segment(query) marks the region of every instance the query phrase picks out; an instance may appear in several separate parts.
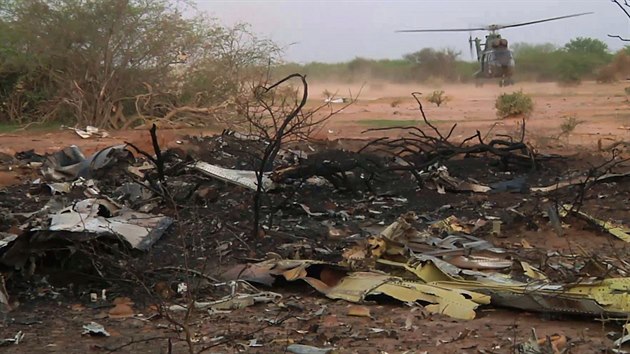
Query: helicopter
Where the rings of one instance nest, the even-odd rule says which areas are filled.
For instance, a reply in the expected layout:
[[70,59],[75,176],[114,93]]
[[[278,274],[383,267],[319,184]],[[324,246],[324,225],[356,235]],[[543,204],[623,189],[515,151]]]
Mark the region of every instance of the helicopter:
[[517,27],[564,19],[592,14],[592,12],[581,13],[537,20],[519,23],[504,25],[493,24],[485,26],[469,28],[433,29],[423,29],[401,30],[395,32],[402,33],[435,32],[461,32],[486,31],[490,32],[485,37],[485,41],[477,37],[473,39],[471,33],[468,40],[472,57],[473,44],[476,50],[476,56],[480,66],[478,71],[474,75],[476,86],[482,86],[484,79],[499,79],[499,86],[506,86],[514,84],[513,76],[515,68],[515,63],[513,53],[508,47],[508,41],[497,32],[502,29]]

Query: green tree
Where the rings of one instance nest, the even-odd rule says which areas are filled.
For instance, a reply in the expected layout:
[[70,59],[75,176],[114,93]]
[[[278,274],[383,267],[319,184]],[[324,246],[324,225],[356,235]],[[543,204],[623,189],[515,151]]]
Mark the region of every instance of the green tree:
[[25,0],[21,1],[4,1],[0,6],[0,21],[16,38],[5,53],[9,53],[4,59],[13,66],[2,65],[2,73],[19,73],[17,88],[8,99],[14,104],[25,100],[31,109],[30,113],[52,119],[65,115],[75,116],[80,124],[92,124],[103,127],[114,123],[113,117],[122,107],[122,100],[129,95],[136,93],[143,82],[155,86],[162,83],[176,57],[178,51],[199,40],[192,23],[183,18],[181,10],[166,1],[115,0],[101,1],[59,0]]
[[608,58],[610,55],[607,44],[600,40],[591,38],[578,37],[571,40],[563,47],[567,52],[572,54],[589,55],[600,58]]
[[[10,119],[19,123],[25,120],[51,120],[69,117],[78,124],[114,128],[124,125],[124,112],[133,114],[138,106],[137,97],[150,90],[150,97],[142,103],[150,106],[155,92],[172,92],[168,99],[169,105],[183,104],[177,100],[186,99],[180,94],[183,89],[202,89],[208,92],[225,92],[229,86],[238,86],[246,67],[268,61],[270,53],[278,48],[270,44],[265,47],[243,27],[225,28],[218,25],[203,14],[195,17],[188,17],[183,14],[191,9],[187,2],[163,0],[2,0],[0,7],[0,119]],[[211,76],[202,85],[188,83],[193,73],[205,73]],[[209,103],[208,99],[198,100],[198,104]],[[187,98],[196,96],[188,91]]]
[[229,28],[217,26],[210,26],[202,39],[202,43],[194,57],[188,59],[188,64],[178,77],[183,83],[180,96],[182,101],[199,106],[207,106],[219,104],[239,96],[249,81],[257,81],[267,74],[268,67],[278,63],[282,52],[275,43],[269,40],[255,36],[247,24],[237,24],[233,27]]
[[350,74],[353,78],[358,77],[366,77],[371,75],[371,71],[373,66],[373,61],[360,57],[358,57],[348,62],[347,66]]
[[557,47],[550,43],[540,44],[515,43],[512,48],[517,66],[516,72],[520,79],[543,81],[554,80],[556,77],[556,68],[559,58]]
[[612,54],[608,50],[608,46],[602,41],[597,39],[578,37],[567,43],[562,49],[556,69],[558,72],[560,82],[568,84],[574,84],[578,83],[584,78],[594,78],[598,70],[610,62],[612,58]]
[[455,80],[458,76],[456,63],[460,53],[452,49],[447,49],[437,50],[430,48],[425,48],[420,51],[404,55],[405,60],[415,65],[418,77],[421,79],[426,79],[430,77],[437,77],[449,80]]

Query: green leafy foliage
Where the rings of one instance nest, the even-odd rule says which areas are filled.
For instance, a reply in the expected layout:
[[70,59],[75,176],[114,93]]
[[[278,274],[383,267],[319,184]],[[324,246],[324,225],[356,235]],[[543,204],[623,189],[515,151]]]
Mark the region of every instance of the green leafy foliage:
[[517,64],[517,79],[523,80],[550,81],[557,81],[564,85],[573,85],[578,84],[585,79],[598,79],[607,72],[601,72],[601,68],[610,63],[613,57],[609,52],[606,44],[597,39],[579,37],[572,40],[559,49],[551,44],[534,45],[519,43],[512,46]]
[[303,73],[313,80],[335,82],[363,83],[368,79],[375,79],[390,82],[397,82],[402,83],[413,82],[417,82],[413,72],[413,64],[401,59],[393,60],[376,60],[361,58],[356,58],[348,62],[338,63],[327,63],[313,62],[305,64],[287,63],[283,63],[275,67],[273,73],[278,78],[283,77],[294,72],[299,72]]
[[[246,25],[223,27],[205,15],[186,16],[195,12],[188,1],[155,0],[95,1],[73,0],[2,0],[0,4],[0,123],[18,124],[51,121],[111,128],[125,127],[137,117],[163,118],[175,107],[187,106],[192,109],[221,106],[233,107],[250,83],[267,77],[269,64],[273,67],[272,74],[279,77],[294,72],[305,73],[310,79],[361,83],[369,80],[404,83],[468,82],[479,68],[478,63],[460,60],[460,53],[450,49],[425,48],[394,60],[377,60],[357,58],[345,63],[280,63],[280,49],[272,42],[254,35]],[[626,48],[615,55],[609,53],[606,44],[596,39],[576,38],[560,48],[549,45],[513,44],[517,66],[517,80],[555,80],[568,84],[575,84],[585,79],[596,79],[601,82],[610,82],[630,75],[630,48]]]
[[434,104],[439,107],[443,104],[445,104],[450,98],[446,96],[444,91],[442,90],[435,90],[428,96],[427,97],[427,101]]
[[[464,61],[458,52],[451,49],[439,49],[426,48],[404,55],[402,59],[388,60],[376,60],[357,58],[345,63],[311,63],[304,64],[284,63],[275,70],[280,77],[291,72],[305,72],[311,79],[325,81],[364,82],[368,79],[399,83],[420,83],[429,84],[439,82],[469,82],[473,80],[473,75],[479,68],[478,61]],[[598,79],[601,69],[615,60],[604,42],[589,38],[576,38],[561,47],[550,44],[538,44],[516,43],[510,46],[514,53],[516,64],[515,81],[557,81],[563,84],[577,84],[584,80]],[[630,47],[625,50],[630,54]]]
[[590,65],[585,63],[578,58],[572,56],[567,54],[563,54],[559,63],[556,67],[557,75],[556,81],[562,85],[567,86],[579,85],[581,83],[582,79],[589,71]]
[[579,120],[574,116],[569,116],[571,117],[566,117],[563,121],[560,126],[561,130],[561,135],[568,135],[573,132],[578,125],[584,123],[584,121]]
[[553,44],[539,44],[516,43],[512,47],[517,65],[516,75],[518,80],[547,81],[552,81],[556,79],[556,66],[559,61],[557,49]]
[[501,118],[504,118],[518,116],[528,116],[533,110],[533,101],[531,97],[521,91],[517,91],[512,93],[504,93],[499,96],[498,97],[495,103],[495,107],[497,111],[497,115]]
[[591,38],[578,37],[571,40],[564,46],[564,50],[570,53],[574,54],[578,54],[591,56],[602,60],[606,60],[610,55],[607,44],[600,40]]
[[402,59],[388,60],[375,60],[363,58],[356,58],[346,63],[324,63],[314,62],[305,64],[285,63],[274,69],[276,76],[281,77],[292,72],[303,72],[312,79],[324,81],[363,82],[368,79],[372,79],[400,83],[410,83],[425,82],[431,80],[466,82],[471,80],[478,66],[477,62],[467,62],[459,60],[459,53],[449,49],[438,50],[430,48],[425,48],[419,51],[405,55]]
[[572,40],[563,47],[560,52],[560,61],[557,66],[559,82],[568,85],[579,84],[582,79],[586,77],[590,78],[596,75],[597,69],[607,64],[611,60],[612,56],[608,51],[607,45],[600,40],[596,39],[579,37]]
[[187,17],[184,13],[195,13],[187,1],[151,0],[97,1],[69,0],[0,0],[0,122],[24,123],[28,121],[56,121],[69,118],[74,124],[113,128],[124,126],[128,120],[124,117],[144,111],[145,116],[162,117],[176,106],[189,105],[197,107],[210,105],[228,100],[240,89],[244,81],[256,68],[274,61],[277,48],[273,43],[256,38],[242,24],[228,29],[219,25],[205,15]]
[[403,57],[406,61],[412,63],[418,79],[425,80],[431,77],[452,81],[457,78],[456,63],[460,53],[450,49],[437,50],[430,48],[425,48],[420,51],[408,54]]

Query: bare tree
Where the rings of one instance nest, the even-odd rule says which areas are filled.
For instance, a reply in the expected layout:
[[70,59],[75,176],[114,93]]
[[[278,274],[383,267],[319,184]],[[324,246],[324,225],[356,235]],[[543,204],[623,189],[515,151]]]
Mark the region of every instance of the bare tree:
[[[614,3],[623,11],[626,16],[630,19],[630,5],[627,0],[623,0],[623,4],[618,1],[620,0],[610,0]],[[630,38],[626,38],[622,37],[619,35],[614,35],[608,34],[608,37],[617,38],[625,42],[630,42]]]
[[[253,97],[243,97],[237,110],[245,117],[241,126],[248,130],[249,135],[264,143],[265,147],[262,151],[252,152],[259,164],[256,170],[257,186],[253,202],[254,223],[253,232],[255,236],[259,234],[261,199],[264,191],[263,181],[265,173],[271,171],[275,160],[283,144],[296,141],[308,141],[312,134],[322,128],[324,123],[340,111],[347,107],[355,101],[356,97],[350,97],[339,108],[335,108],[329,103],[325,103],[307,111],[303,111],[308,99],[308,85],[305,75],[294,73],[272,84],[265,83],[254,85],[251,92]],[[297,89],[287,84],[294,79],[299,80],[302,89]]]

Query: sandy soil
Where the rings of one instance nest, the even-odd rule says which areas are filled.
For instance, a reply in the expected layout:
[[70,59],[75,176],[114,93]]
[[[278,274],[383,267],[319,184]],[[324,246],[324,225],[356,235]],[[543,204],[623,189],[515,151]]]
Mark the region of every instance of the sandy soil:
[[[621,140],[630,141],[630,103],[624,92],[625,82],[604,85],[590,82],[574,87],[562,87],[554,83],[520,83],[504,89],[490,82],[482,87],[471,85],[437,85],[431,86],[378,83],[353,84],[316,82],[310,85],[311,96],[309,107],[317,106],[324,101],[324,91],[334,92],[340,97],[358,97],[358,101],[335,115],[315,136],[322,139],[359,138],[367,139],[385,135],[397,135],[397,131],[364,132],[368,129],[409,125],[424,126],[416,101],[411,97],[410,92],[420,92],[426,95],[437,89],[445,91],[450,100],[440,108],[423,100],[424,110],[431,123],[447,132],[453,124],[458,124],[453,136],[456,140],[474,133],[478,129],[481,133],[519,135],[521,118],[498,119],[494,105],[496,97],[502,93],[521,90],[533,97],[535,106],[533,114],[526,118],[527,141],[540,150],[572,151],[576,148],[583,149],[597,148],[599,141],[604,147]],[[32,149],[39,153],[53,152],[72,144],[78,145],[88,154],[107,146],[129,141],[142,147],[150,147],[150,139],[147,130],[113,131],[110,138],[82,139],[70,131],[0,133],[0,152],[12,155],[16,152]],[[187,134],[201,135],[214,133],[213,131],[196,129],[179,130],[160,130],[161,146],[172,147],[177,139]],[[569,117],[574,117],[581,123],[569,134],[562,135],[561,123]],[[0,170],[0,185],[16,182],[19,178],[15,174]],[[342,104],[333,104],[333,108],[340,108]]]
[[[314,96],[327,90],[343,97],[358,96],[358,102],[334,117],[327,125],[327,137],[365,137],[361,132],[368,128],[390,126],[407,121],[412,125],[422,119],[415,100],[410,96],[410,92],[421,92],[425,96],[435,90],[444,90],[450,100],[440,108],[423,100],[424,109],[429,120],[438,127],[448,130],[454,122],[458,125],[455,135],[466,136],[479,129],[483,134],[492,128],[494,133],[511,134],[518,130],[519,119],[497,119],[494,104],[496,97],[502,93],[521,90],[533,97],[535,108],[533,114],[526,121],[528,139],[543,148],[548,147],[578,146],[594,147],[600,139],[604,145],[612,141],[630,138],[630,104],[624,92],[625,83],[602,85],[590,81],[576,87],[561,87],[554,83],[520,83],[503,89],[495,84],[487,84],[479,88],[469,85],[443,85],[435,86],[380,84],[353,85],[326,83],[314,83],[311,88]],[[553,138],[560,134],[562,121],[573,116],[581,122],[572,133],[558,140]],[[385,120],[395,121],[389,124],[379,122]],[[374,136],[382,133],[368,134]]]
[[[348,303],[327,300],[320,295],[302,288],[298,293],[286,292],[282,305],[261,305],[234,311],[230,314],[196,315],[191,323],[198,340],[212,343],[212,338],[233,336],[237,338],[217,347],[215,352],[281,353],[290,342],[316,345],[322,347],[333,345],[342,353],[514,353],[514,344],[526,340],[534,327],[540,336],[562,333],[573,339],[570,353],[602,353],[612,344],[605,334],[619,327],[591,319],[553,316],[490,308],[479,311],[478,318],[472,321],[458,321],[442,316],[410,311],[407,307],[396,304],[371,305],[372,318],[348,317]],[[366,129],[404,124],[417,125],[422,118],[409,92],[429,93],[435,89],[443,89],[451,100],[440,108],[423,101],[428,120],[447,131],[456,122],[455,140],[470,135],[476,130],[498,134],[516,134],[521,119],[496,119],[494,100],[500,93],[521,90],[533,96],[536,110],[527,120],[527,140],[541,150],[571,154],[579,150],[592,150],[616,141],[630,140],[630,105],[624,92],[625,83],[606,85],[585,83],[578,87],[564,88],[552,83],[523,83],[506,89],[490,84],[478,89],[472,85],[414,86],[382,83],[361,85],[312,83],[310,107],[323,101],[322,91],[327,90],[345,96],[360,94],[358,102],[339,113],[319,132],[318,137],[327,139],[370,138],[398,132],[379,132],[361,133]],[[30,303],[25,303],[9,316],[8,325],[0,324],[0,339],[12,336],[19,330],[28,334],[24,343],[6,348],[7,352],[88,352],[167,353],[166,337],[172,337],[174,332],[165,319],[143,320],[136,319],[114,320],[102,317],[105,308],[94,305],[79,297],[56,298],[46,293]],[[33,149],[39,153],[53,152],[72,144],[79,145],[87,155],[107,146],[128,141],[150,151],[150,139],[147,130],[112,132],[109,138],[82,139],[70,131],[0,133],[0,155]],[[501,246],[518,244],[522,238],[543,249],[560,250],[568,248],[569,240],[546,229],[542,231],[518,231],[494,242]],[[622,249],[624,244],[606,234],[581,226],[571,235],[582,248]],[[208,135],[213,131],[191,130],[160,130],[160,143],[164,148],[176,146],[185,134]],[[0,165],[0,187],[24,183],[33,177],[23,171],[9,170]],[[95,320],[113,332],[109,339],[80,336],[82,325]],[[570,134],[560,137],[561,124],[566,117],[574,117],[583,122]],[[464,199],[458,195],[436,195],[427,199],[439,206],[446,203],[456,205]],[[620,205],[630,192],[627,182],[610,204]],[[614,194],[602,186],[590,202],[593,209],[599,205],[599,195]],[[268,320],[289,315],[283,323],[262,329]],[[185,343],[178,340],[173,347],[173,353],[186,352]],[[134,307],[147,316],[152,313],[146,306],[138,304]],[[265,347],[250,347],[252,338],[264,343]],[[515,196],[505,198],[506,207],[513,204]]]
[[[427,118],[435,125],[446,130],[456,123],[455,137],[469,135],[475,131],[513,134],[519,130],[520,118],[498,119],[494,105],[496,97],[502,93],[521,90],[533,97],[535,106],[533,114],[526,118],[527,139],[543,148],[550,147],[580,146],[587,148],[596,147],[599,139],[605,145],[610,142],[630,139],[630,102],[624,92],[625,82],[603,85],[588,81],[576,87],[562,87],[554,83],[520,83],[503,89],[495,84],[487,84],[482,87],[460,84],[427,86],[380,83],[352,84],[314,82],[309,87],[310,95],[309,108],[323,103],[325,90],[336,93],[338,97],[358,97],[357,102],[344,109],[328,121],[317,137],[330,139],[347,138],[367,138],[396,132],[361,133],[370,128],[403,125],[418,125],[422,119],[417,104],[410,94],[414,92],[421,92],[425,96],[435,90],[444,90],[450,101],[439,107],[422,100]],[[0,152],[11,154],[17,151],[33,149],[41,153],[54,151],[71,144],[76,144],[89,153],[112,144],[128,141],[147,147],[150,142],[147,130],[114,131],[108,139],[82,139],[70,131],[0,133]],[[210,134],[214,131],[195,129],[178,130],[160,130],[160,138],[165,146],[186,134]],[[562,121],[573,116],[581,122],[571,133],[560,137]],[[342,104],[333,104],[333,108],[340,108]]]

